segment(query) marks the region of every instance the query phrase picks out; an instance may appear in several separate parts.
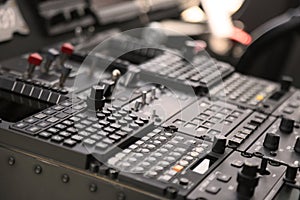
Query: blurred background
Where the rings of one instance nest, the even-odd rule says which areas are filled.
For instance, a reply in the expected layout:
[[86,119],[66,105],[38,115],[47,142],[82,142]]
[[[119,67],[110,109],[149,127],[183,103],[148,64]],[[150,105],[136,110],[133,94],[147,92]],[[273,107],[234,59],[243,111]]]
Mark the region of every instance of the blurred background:
[[[76,0],[63,1],[59,0],[1,0],[0,5],[0,61],[28,52],[33,52],[45,46],[74,37],[79,37],[83,34],[91,34],[114,28],[118,28],[122,31],[145,26],[161,27],[181,32],[190,36],[195,39],[205,42],[206,49],[213,57],[230,63],[235,66],[237,70],[246,74],[253,75],[273,80],[278,80],[284,74],[292,76],[296,86],[300,87],[300,80],[297,76],[300,72],[298,50],[300,46],[298,34],[300,25],[299,0],[234,0],[226,1],[226,5],[219,0],[192,0],[188,1],[178,0]],[[176,40],[178,36],[163,33],[163,37]],[[18,10],[19,14],[9,12],[9,8]],[[10,23],[16,17],[16,23]]]

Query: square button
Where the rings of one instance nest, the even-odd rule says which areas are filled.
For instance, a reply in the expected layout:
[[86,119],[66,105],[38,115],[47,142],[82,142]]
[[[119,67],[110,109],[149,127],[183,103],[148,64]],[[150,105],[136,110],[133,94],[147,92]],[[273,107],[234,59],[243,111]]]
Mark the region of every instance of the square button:
[[222,174],[218,174],[217,176],[217,180],[218,180],[225,183],[229,182],[229,181],[231,178],[231,176],[224,174],[220,173]]
[[238,168],[241,168],[244,164],[244,162],[240,160],[235,160],[231,162],[231,166]]
[[217,194],[221,189],[221,188],[216,186],[210,185],[212,186],[208,186],[205,190],[207,192],[213,194]]

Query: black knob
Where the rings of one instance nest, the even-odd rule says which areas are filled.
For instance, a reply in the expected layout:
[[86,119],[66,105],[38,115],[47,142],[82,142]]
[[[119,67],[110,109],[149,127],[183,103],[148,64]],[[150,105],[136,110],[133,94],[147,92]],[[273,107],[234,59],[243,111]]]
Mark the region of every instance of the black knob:
[[244,165],[241,171],[238,172],[237,180],[238,184],[237,189],[238,194],[241,196],[249,198],[253,196],[256,186],[258,185],[259,177],[257,173],[258,171],[258,163],[248,160],[244,163]]
[[284,180],[288,182],[294,183],[296,182],[295,180],[297,175],[298,167],[295,165],[288,165],[286,171]]
[[264,140],[263,145],[266,148],[272,151],[273,151],[277,150],[279,146],[280,136],[276,134],[272,133],[267,133]]
[[212,151],[219,154],[223,154],[225,151],[227,141],[225,137],[221,135],[218,135],[214,137],[214,142],[213,146]]
[[292,84],[293,80],[293,78],[288,76],[283,76],[281,80],[281,91],[286,92],[288,92]]
[[261,160],[260,168],[259,169],[259,173],[263,175],[269,174],[268,173],[267,167],[268,165],[268,159],[265,157],[264,156]]
[[294,147],[295,152],[300,153],[300,138],[299,136],[296,140]]
[[89,109],[93,111],[97,111],[102,109],[105,103],[104,91],[105,87],[102,85],[103,86],[97,85],[93,85],[95,86],[92,86],[90,95],[91,96],[87,97],[87,104]]
[[279,127],[280,131],[281,131],[285,133],[291,133],[293,132],[294,124],[295,121],[294,120],[288,119],[283,117],[281,120],[280,126]]
[[99,85],[105,86],[104,87],[104,95],[107,100],[110,100],[112,97],[113,92],[116,84],[116,82],[112,80],[102,80]]

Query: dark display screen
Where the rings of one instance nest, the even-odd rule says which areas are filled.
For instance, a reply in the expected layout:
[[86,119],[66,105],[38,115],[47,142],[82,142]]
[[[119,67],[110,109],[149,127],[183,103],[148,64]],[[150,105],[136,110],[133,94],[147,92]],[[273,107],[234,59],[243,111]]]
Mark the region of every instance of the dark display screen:
[[10,122],[17,122],[38,112],[50,106],[52,106],[51,105],[41,102],[34,100],[18,95],[14,94],[1,90],[0,91],[0,118],[5,121]]

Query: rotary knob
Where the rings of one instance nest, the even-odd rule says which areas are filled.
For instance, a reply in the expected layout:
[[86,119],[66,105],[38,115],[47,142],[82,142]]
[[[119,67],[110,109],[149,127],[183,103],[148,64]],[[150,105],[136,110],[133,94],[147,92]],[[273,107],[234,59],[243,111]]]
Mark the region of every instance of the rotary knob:
[[259,178],[257,171],[258,173],[258,163],[255,162],[250,160],[246,160],[248,161],[245,161],[244,165],[241,171],[238,172],[237,181],[238,182],[237,191],[240,196],[250,198],[254,195],[255,189],[258,184]]
[[295,121],[290,119],[286,118],[283,117],[281,120],[280,126],[279,127],[280,131],[284,132],[285,133],[291,133],[293,132],[294,124]]
[[280,140],[280,136],[276,134],[272,133],[267,133],[264,140],[263,145],[266,148],[272,151],[274,151],[278,149]]

